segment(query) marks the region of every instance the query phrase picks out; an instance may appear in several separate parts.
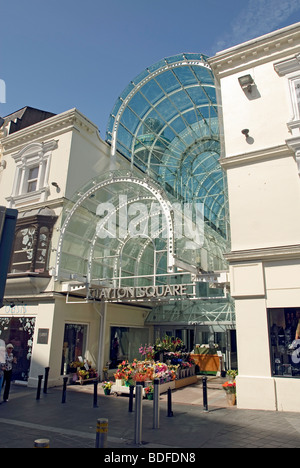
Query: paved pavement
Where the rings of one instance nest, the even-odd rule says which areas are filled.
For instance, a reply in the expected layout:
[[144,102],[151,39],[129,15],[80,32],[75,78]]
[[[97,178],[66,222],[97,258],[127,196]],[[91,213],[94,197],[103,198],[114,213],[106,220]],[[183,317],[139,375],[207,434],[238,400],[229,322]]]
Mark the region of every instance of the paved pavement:
[[[220,383],[211,381],[208,390],[209,413],[203,412],[202,399],[202,390],[199,384],[175,391],[172,398],[174,417],[168,419],[166,396],[162,394],[160,402],[160,429],[153,430],[153,402],[143,400],[143,430],[142,435],[143,443],[140,448],[174,451],[178,449],[223,448],[298,448],[300,444],[300,418],[298,413],[281,413],[263,411],[241,410],[227,407],[225,394],[220,387]],[[109,419],[108,449],[120,448],[123,454],[137,448],[134,442],[135,413],[128,413],[128,396],[105,396],[99,385],[98,408],[93,408],[93,388],[89,386],[67,387],[66,403],[62,404],[62,388],[49,389],[47,396],[42,393],[40,401],[36,401],[36,390],[23,387],[12,386],[10,402],[0,404],[0,448],[32,448],[36,439],[45,438],[50,439],[50,448],[94,448],[97,419],[102,417]]]

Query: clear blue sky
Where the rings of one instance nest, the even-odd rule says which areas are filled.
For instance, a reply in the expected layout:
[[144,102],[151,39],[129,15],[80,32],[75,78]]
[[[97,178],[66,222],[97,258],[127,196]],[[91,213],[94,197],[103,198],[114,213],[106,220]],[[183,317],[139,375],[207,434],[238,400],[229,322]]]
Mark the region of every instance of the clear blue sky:
[[27,105],[56,113],[76,107],[98,126],[103,139],[109,115],[118,96],[132,79],[150,65],[163,58],[182,52],[200,52],[211,56],[221,50],[300,21],[300,0],[108,0],[0,0],[0,19],[1,43],[0,54],[0,78],[6,82],[6,103],[0,105],[0,115],[4,116]]

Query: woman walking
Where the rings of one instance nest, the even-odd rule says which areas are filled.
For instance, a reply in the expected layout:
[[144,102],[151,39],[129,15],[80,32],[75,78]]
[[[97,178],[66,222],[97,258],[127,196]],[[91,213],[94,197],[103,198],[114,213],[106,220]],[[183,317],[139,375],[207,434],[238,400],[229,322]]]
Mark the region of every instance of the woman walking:
[[4,387],[3,402],[7,402],[9,397],[10,388],[12,373],[12,367],[13,363],[16,363],[16,360],[13,355],[13,350],[14,348],[12,344],[8,344],[6,347],[6,357],[4,369],[4,374],[3,383]]

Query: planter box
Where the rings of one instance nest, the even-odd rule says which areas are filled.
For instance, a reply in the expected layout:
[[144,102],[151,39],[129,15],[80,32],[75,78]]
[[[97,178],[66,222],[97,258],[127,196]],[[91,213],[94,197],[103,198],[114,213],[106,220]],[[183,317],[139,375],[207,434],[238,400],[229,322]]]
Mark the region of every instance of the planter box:
[[191,354],[191,358],[194,360],[195,364],[199,366],[200,371],[207,372],[220,372],[220,358],[218,355],[200,354]]
[[[118,395],[125,394],[129,394],[130,392],[130,388],[126,386],[122,385],[119,384],[119,382],[115,384],[114,384],[111,389],[111,393],[114,393]],[[171,381],[160,385],[160,394],[165,393],[167,392],[170,387],[172,390],[175,389],[175,381]],[[143,396],[145,396],[145,392],[143,387]],[[134,395],[135,393],[135,387],[134,389]]]

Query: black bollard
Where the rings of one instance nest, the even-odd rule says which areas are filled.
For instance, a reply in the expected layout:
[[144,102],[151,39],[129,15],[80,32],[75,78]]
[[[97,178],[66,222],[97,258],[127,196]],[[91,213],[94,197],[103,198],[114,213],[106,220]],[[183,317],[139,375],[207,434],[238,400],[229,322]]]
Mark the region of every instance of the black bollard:
[[204,412],[208,412],[208,405],[207,388],[207,378],[205,375],[203,378],[203,404]]
[[153,429],[159,429],[160,419],[160,380],[158,379],[154,379],[154,385],[153,404]]
[[135,401],[135,444],[137,445],[141,445],[142,441],[142,428],[143,406],[143,387],[140,382],[137,382],[136,388]]
[[38,378],[38,385],[37,389],[36,400],[40,400],[41,388],[42,383],[43,375],[39,375]]
[[168,417],[173,417],[174,413],[173,415],[172,406],[172,391],[170,387],[168,390]]
[[93,408],[98,408],[97,400],[98,396],[98,392],[97,394],[98,388],[98,379],[94,380],[94,389],[93,404]]
[[66,403],[66,389],[67,385],[68,377],[64,377],[63,380],[64,383],[63,384],[62,400],[62,404]]
[[133,411],[133,404],[134,392],[134,388],[136,388],[132,385],[130,385],[129,390],[130,391],[129,396],[129,407],[128,412],[132,413]]
[[44,394],[47,394],[48,383],[48,379],[49,375],[50,367],[46,367],[45,370],[44,388],[43,391]]

